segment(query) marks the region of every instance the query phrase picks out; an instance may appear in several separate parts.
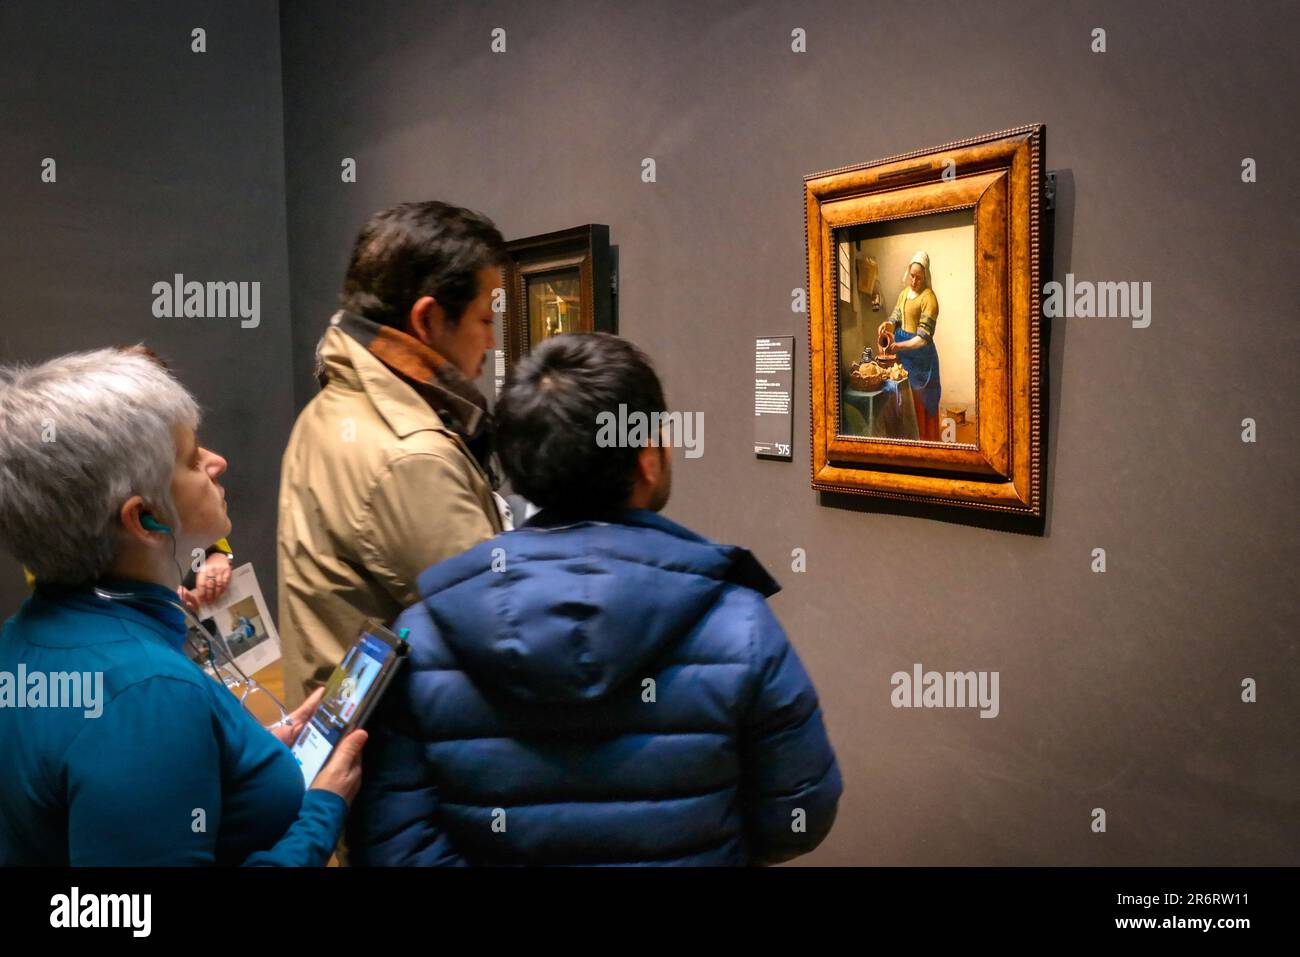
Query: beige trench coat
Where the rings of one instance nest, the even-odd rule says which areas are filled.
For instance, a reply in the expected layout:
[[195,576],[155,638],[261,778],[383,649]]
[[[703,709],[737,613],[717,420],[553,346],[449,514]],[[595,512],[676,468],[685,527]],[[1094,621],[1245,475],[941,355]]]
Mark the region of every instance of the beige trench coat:
[[299,415],[283,458],[279,502],[278,554],[279,612],[287,704],[295,707],[330,675],[369,617],[390,625],[400,612],[418,600],[416,577],[430,565],[460,553],[503,530],[489,480],[467,447],[415,390],[341,329],[330,327],[320,347],[328,383]]

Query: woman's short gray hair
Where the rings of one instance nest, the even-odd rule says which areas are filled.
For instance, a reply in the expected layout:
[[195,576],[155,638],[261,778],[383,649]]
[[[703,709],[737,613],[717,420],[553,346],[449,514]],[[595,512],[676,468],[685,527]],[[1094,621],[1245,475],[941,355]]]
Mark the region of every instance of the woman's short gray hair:
[[104,349],[62,356],[37,365],[0,366],[0,542],[42,582],[80,584],[96,580],[108,570],[116,555],[120,532],[118,512],[131,495],[141,495],[162,522],[179,528],[170,489],[177,453],[173,431],[176,426],[198,427],[199,411],[193,396],[158,362],[139,352]]

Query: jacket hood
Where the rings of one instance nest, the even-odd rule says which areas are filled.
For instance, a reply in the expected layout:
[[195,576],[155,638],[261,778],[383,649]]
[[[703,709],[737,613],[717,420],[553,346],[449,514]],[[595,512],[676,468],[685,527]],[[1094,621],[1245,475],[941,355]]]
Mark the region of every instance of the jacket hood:
[[596,700],[618,686],[695,626],[729,585],[746,586],[768,597],[780,588],[746,548],[716,544],[653,512],[627,509],[579,517],[544,509],[523,527],[496,537],[426,570],[418,580],[424,607],[465,670],[481,682],[525,700],[541,702]]

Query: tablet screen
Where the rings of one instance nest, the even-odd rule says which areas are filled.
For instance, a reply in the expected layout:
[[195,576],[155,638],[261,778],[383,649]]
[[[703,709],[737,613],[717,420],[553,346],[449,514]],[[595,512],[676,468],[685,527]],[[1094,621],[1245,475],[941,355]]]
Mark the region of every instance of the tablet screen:
[[364,712],[368,696],[379,691],[376,681],[389,659],[398,653],[391,644],[369,633],[365,633],[349,650],[341,663],[331,676],[320,704],[292,747],[292,753],[300,764],[306,785],[309,786],[359,711]]

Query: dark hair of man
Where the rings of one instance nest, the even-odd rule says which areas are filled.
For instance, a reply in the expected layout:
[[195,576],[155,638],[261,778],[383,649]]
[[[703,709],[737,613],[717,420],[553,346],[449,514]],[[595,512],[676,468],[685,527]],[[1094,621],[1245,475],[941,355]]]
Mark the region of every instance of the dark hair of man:
[[647,357],[628,340],[604,333],[571,333],[548,338],[513,368],[494,410],[498,455],[514,490],[541,508],[558,508],[574,512],[594,512],[624,505],[632,490],[639,447],[598,446],[599,414],[607,411],[618,419],[621,404],[629,415],[638,411],[649,417],[666,410],[661,384]]
[[374,214],[360,232],[356,240],[340,298],[343,308],[373,321],[401,329],[407,323],[411,307],[419,298],[432,295],[443,309],[448,322],[455,324],[478,293],[477,274],[483,267],[500,265],[507,257],[503,238],[491,220],[479,213],[435,201],[401,204]]

